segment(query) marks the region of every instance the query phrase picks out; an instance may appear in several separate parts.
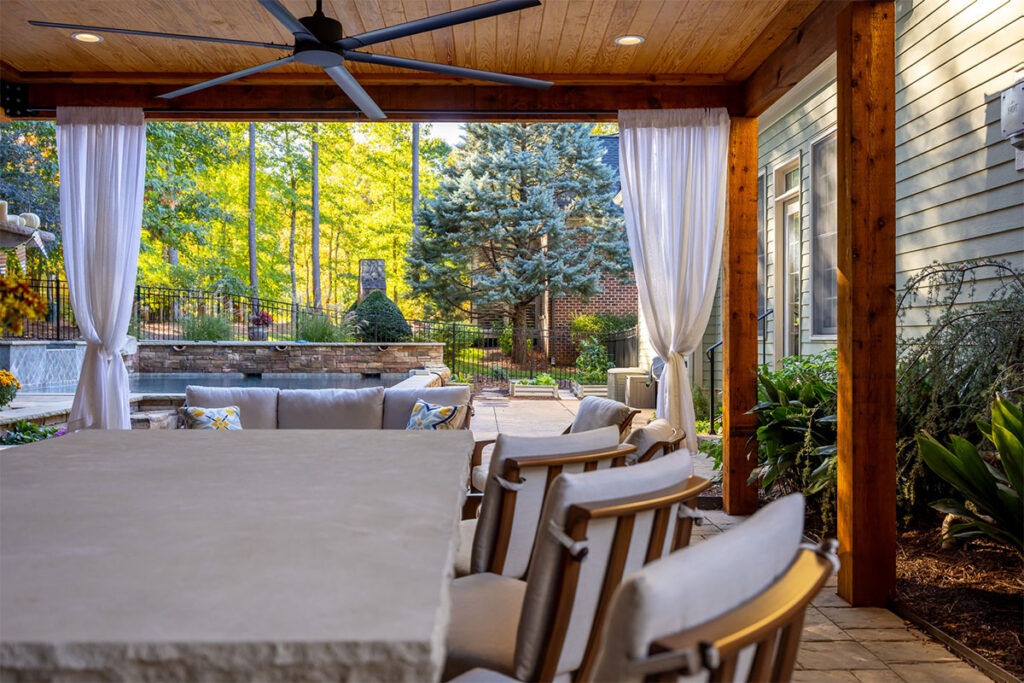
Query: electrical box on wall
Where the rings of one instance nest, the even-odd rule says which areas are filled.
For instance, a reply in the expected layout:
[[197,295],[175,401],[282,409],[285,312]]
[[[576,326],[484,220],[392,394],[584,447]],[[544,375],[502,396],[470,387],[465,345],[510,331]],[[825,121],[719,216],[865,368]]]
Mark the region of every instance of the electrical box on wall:
[[1010,88],[1001,93],[1001,130],[1003,137],[1008,139],[1016,151],[1016,170],[1024,170],[1022,163],[1024,159],[1024,76]]

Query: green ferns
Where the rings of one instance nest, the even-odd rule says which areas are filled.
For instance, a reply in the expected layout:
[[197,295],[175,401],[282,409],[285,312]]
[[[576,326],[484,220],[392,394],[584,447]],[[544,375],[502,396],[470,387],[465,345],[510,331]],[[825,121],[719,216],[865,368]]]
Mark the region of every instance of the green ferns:
[[1024,417],[1021,406],[997,396],[992,405],[992,423],[977,422],[979,429],[998,451],[999,457],[994,464],[983,459],[975,446],[965,439],[957,436],[951,438],[950,450],[925,431],[917,438],[920,454],[926,465],[964,497],[965,502],[947,498],[930,503],[932,508],[944,513],[954,515],[964,521],[951,525],[948,535],[960,538],[986,536],[997,542],[1011,547],[1024,557],[1024,500]]

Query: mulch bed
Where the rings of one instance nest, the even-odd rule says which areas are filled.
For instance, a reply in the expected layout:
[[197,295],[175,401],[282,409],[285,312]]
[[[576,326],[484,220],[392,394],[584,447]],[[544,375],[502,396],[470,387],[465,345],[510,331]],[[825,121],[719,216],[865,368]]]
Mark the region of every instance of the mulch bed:
[[938,541],[938,529],[923,531],[907,531],[900,536],[897,554],[897,593],[900,600],[919,616],[1016,676],[1024,676],[1024,564],[1015,553],[988,540],[976,539],[950,550],[941,550]]

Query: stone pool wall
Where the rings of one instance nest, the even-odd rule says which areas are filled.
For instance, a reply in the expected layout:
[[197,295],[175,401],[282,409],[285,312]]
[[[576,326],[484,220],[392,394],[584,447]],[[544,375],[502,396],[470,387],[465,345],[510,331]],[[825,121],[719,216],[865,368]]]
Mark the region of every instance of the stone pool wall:
[[349,373],[372,374],[409,372],[416,369],[443,366],[444,343],[401,343],[397,344],[347,343],[324,344],[261,342],[174,342],[140,341],[134,371],[141,373],[203,372],[256,374],[261,373]]
[[[17,377],[24,391],[30,392],[35,389],[53,385],[73,384],[78,381],[85,354],[86,345],[85,341],[60,341],[4,340],[0,343],[0,368],[9,370]],[[135,357],[134,350],[134,343],[129,343],[122,352],[129,373],[134,372]]]

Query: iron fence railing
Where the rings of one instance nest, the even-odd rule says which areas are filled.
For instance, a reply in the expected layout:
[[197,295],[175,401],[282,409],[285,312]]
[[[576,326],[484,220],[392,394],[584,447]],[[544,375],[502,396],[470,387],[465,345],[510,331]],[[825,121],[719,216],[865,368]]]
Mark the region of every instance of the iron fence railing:
[[[721,419],[721,415],[716,415],[715,360],[716,350],[723,345],[724,340],[720,340],[707,349],[705,354],[709,362],[710,372],[709,421],[710,425],[709,432],[714,435],[716,431],[715,423]],[[766,364],[767,358],[768,319],[774,314],[774,309],[770,309],[758,316],[758,328],[761,345],[761,365]]]
[[[503,383],[510,379],[531,378],[545,372],[564,385],[574,378],[581,335],[567,329],[521,328],[460,322],[409,320],[407,330],[397,320],[379,317],[358,322],[349,311],[333,308],[318,310],[306,305],[220,292],[140,285],[136,286],[129,333],[141,340],[296,341],[357,341],[384,344],[401,341],[444,342],[444,361],[454,373],[471,376],[476,383]],[[30,280],[30,286],[47,301],[48,313],[43,319],[26,322],[21,338],[51,340],[76,339],[79,335],[65,281],[55,278]],[[636,328],[602,336],[615,367],[635,367],[638,355]]]

